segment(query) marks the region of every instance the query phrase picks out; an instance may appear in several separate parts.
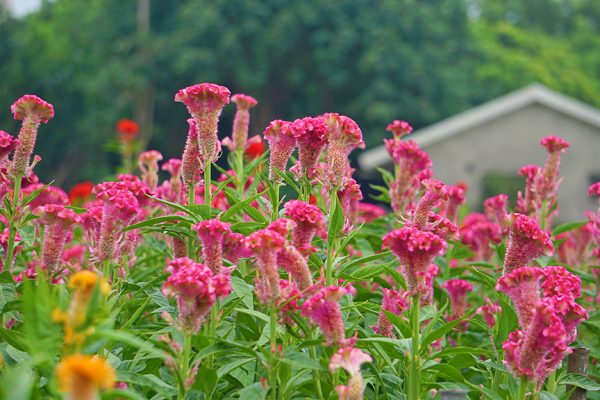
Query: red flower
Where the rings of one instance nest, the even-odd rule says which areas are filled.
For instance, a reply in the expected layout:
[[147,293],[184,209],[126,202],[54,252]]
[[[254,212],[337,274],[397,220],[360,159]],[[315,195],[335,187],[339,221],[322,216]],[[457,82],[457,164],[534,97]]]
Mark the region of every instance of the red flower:
[[132,142],[137,136],[139,132],[139,127],[137,123],[131,120],[127,119],[121,119],[116,125],[115,129],[120,135],[120,141],[125,142]]
[[69,200],[71,204],[76,204],[80,202],[84,201],[89,198],[92,194],[92,190],[95,185],[89,181],[85,181],[75,184],[68,194]]
[[262,142],[253,143],[248,146],[245,151],[246,156],[251,160],[261,156],[265,151],[265,148],[264,141],[260,141]]

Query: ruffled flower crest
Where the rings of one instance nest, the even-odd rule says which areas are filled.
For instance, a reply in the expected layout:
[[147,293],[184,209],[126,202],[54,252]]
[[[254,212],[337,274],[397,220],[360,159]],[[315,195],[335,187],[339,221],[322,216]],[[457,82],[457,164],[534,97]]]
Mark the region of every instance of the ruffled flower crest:
[[543,255],[552,256],[554,253],[554,246],[547,233],[541,229],[537,223],[531,218],[521,214],[511,213],[504,218],[510,224],[510,229],[504,262],[503,275],[508,274],[517,268],[525,266],[535,259]]

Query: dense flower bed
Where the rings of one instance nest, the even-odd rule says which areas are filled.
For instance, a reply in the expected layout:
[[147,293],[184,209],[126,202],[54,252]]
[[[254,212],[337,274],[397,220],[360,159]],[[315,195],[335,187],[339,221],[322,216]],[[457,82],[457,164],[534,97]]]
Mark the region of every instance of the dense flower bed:
[[[125,119],[116,124],[124,168],[114,181],[78,184],[68,195],[60,188],[38,182],[34,168],[40,157],[32,157],[39,127],[54,117],[53,106],[30,94],[16,101],[10,111],[23,123],[17,139],[0,130],[0,189],[3,257],[0,276],[2,321],[0,351],[3,362],[0,390],[6,398],[131,399],[406,399],[439,398],[441,389],[464,389],[470,399],[555,399],[568,397],[567,383],[594,392],[600,386],[586,376],[565,373],[564,359],[576,345],[590,347],[594,361],[600,354],[598,301],[598,259],[600,255],[600,212],[587,215],[588,221],[552,226],[559,210],[557,202],[560,157],[570,144],[552,135],[540,141],[549,154],[545,166],[525,166],[518,172],[526,178],[525,193],[519,193],[515,214],[508,211],[508,197],[502,194],[484,201],[484,213],[468,212],[464,185],[449,186],[433,178],[432,162],[414,141],[402,138],[413,130],[404,120],[388,125],[393,137],[384,141],[396,168],[382,172],[386,184],[377,200],[390,210],[365,202],[347,157],[355,148],[364,148],[361,130],[351,118],[333,113],[290,121],[273,120],[262,135],[248,138],[250,110],[258,101],[242,93],[230,97],[228,88],[207,83],[184,88],[174,97],[190,111],[189,133],[181,159],[166,160],[155,149],[138,155],[139,176],[132,175],[137,125]],[[238,107],[230,137],[219,139],[217,125],[222,109],[231,101]],[[229,149],[229,171],[214,165],[224,146]],[[600,196],[600,183],[590,186],[590,196]],[[170,178],[159,183],[158,171],[168,171]],[[589,375],[598,376],[593,362]]]

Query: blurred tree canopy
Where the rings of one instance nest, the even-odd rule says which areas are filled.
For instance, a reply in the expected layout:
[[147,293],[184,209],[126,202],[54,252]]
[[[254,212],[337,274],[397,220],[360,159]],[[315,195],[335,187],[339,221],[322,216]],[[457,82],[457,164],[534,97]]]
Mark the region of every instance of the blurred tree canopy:
[[[252,95],[260,102],[252,111],[251,134],[261,133],[272,119],[292,119],[336,111],[354,118],[363,130],[368,147],[379,144],[389,121],[402,118],[419,128],[537,80],[567,94],[600,106],[600,38],[598,34],[600,7],[595,0],[468,0],[190,0],[150,1],[149,31],[140,28],[140,4],[146,0],[59,0],[43,3],[41,10],[22,19],[0,18],[0,128],[16,136],[19,126],[10,113],[10,104],[24,94],[36,94],[55,105],[56,117],[40,129],[36,151],[44,160],[35,170],[44,183],[54,179],[66,189],[83,179],[97,181],[112,171],[119,158],[103,150],[105,143],[115,138],[114,125],[120,118],[148,118],[149,147],[161,151],[166,158],[180,158],[186,135],[188,114],[183,105],[173,101],[174,94],[181,88],[201,82],[213,82],[229,87],[232,92]],[[226,106],[220,126],[220,137],[229,136],[235,105]]]

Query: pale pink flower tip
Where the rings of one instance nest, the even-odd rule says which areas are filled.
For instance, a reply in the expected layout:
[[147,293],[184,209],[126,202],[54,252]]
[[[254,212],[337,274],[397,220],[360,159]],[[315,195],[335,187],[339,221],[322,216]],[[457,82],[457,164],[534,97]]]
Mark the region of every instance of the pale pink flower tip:
[[535,259],[543,255],[552,256],[554,253],[554,246],[547,233],[541,229],[537,223],[530,217],[520,214],[513,213],[506,216],[505,220],[511,225],[504,262],[504,276],[517,268],[525,266]]
[[285,242],[284,238],[279,234],[272,230],[268,230],[260,230],[253,233],[244,239],[244,242],[249,249],[259,252],[267,251],[280,250]]
[[345,370],[352,376],[354,376],[360,372],[360,366],[365,363],[373,361],[371,355],[364,353],[361,349],[355,348],[347,347],[339,350],[332,357],[329,366],[329,368],[332,374],[336,372],[339,368],[343,368]]
[[54,110],[52,105],[44,101],[40,98],[34,95],[25,95],[14,103],[11,107],[11,111],[14,115],[14,120],[22,120],[28,117],[36,117],[45,123],[54,116]]
[[49,225],[60,224],[65,228],[71,225],[76,224],[81,224],[83,221],[81,217],[71,209],[67,209],[61,205],[49,204],[47,205],[38,207],[34,212],[35,215],[41,216],[44,221]]
[[[175,102],[182,102],[191,109],[195,110],[199,108],[207,112],[214,111],[213,108],[217,109],[221,108],[225,105],[229,104],[230,96],[230,91],[225,87],[209,83],[202,83],[182,89],[175,95]],[[205,104],[208,109],[204,110]]]
[[277,233],[283,237],[283,238],[287,238],[289,234],[289,230],[296,227],[296,222],[290,219],[282,217],[270,223],[266,228],[266,229]]
[[434,179],[425,179],[420,183],[424,186],[430,191],[441,199],[444,200],[448,200],[448,193],[446,185],[442,182],[438,180]]
[[551,136],[544,137],[540,142],[541,145],[546,148],[549,153],[560,152],[564,152],[566,148],[570,147],[570,143],[554,135],[549,135]]
[[15,148],[20,145],[22,145],[20,141],[4,131],[0,130],[0,162]]
[[213,236],[220,235],[231,232],[230,228],[231,224],[220,221],[216,219],[209,219],[211,220],[206,220],[196,224],[192,228],[193,230],[205,234]]
[[257,105],[257,100],[251,96],[242,94],[236,94],[231,97],[231,101],[237,105],[237,107],[246,111],[253,107]]
[[395,120],[387,126],[386,130],[392,132],[395,138],[399,138],[412,132],[414,130],[413,129],[408,122],[399,120]]
[[322,211],[317,207],[308,203],[298,200],[291,200],[284,204],[285,211],[284,215],[289,217],[297,223],[304,222],[308,222],[315,225],[319,225],[324,223],[324,215]]
[[566,296],[576,298],[581,296],[581,278],[578,276],[573,274],[561,266],[549,266],[541,270],[546,278],[542,284],[543,295],[547,297],[556,296]]
[[598,182],[591,185],[588,190],[588,196],[592,196],[594,195],[600,197],[600,182]]

